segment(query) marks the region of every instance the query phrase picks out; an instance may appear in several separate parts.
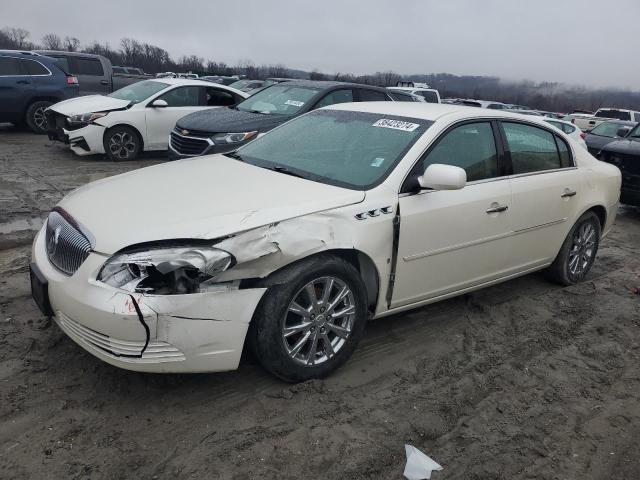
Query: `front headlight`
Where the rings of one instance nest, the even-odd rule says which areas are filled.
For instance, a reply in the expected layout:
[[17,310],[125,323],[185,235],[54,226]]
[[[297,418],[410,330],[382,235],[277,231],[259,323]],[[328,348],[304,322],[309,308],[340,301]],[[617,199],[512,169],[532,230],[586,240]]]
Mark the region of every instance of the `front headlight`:
[[178,294],[197,293],[218,275],[234,265],[235,261],[234,257],[227,252],[211,247],[203,246],[187,247],[179,247],[152,249],[127,253],[116,254],[105,263],[96,279],[112,286],[131,292],[158,294]]
[[230,144],[241,143],[249,140],[258,135],[258,131],[249,131],[251,132],[233,133],[223,133],[214,135],[212,138],[215,144]]
[[73,126],[82,125],[87,125],[97,119],[106,116],[109,112],[95,112],[91,113],[70,116],[68,120],[70,125],[75,125]]

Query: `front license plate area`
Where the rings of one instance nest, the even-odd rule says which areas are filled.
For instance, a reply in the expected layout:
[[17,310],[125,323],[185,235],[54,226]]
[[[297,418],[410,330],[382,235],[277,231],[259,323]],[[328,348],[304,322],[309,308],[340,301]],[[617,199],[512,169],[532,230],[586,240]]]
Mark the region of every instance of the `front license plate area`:
[[48,290],[48,283],[38,268],[36,264],[32,263],[30,265],[30,276],[32,297],[43,314],[48,317],[53,316],[53,311],[49,301]]

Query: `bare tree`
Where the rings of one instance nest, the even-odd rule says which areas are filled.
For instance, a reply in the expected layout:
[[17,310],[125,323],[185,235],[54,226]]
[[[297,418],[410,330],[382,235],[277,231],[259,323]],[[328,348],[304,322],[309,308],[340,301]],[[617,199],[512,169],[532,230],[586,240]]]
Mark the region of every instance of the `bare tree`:
[[48,33],[42,37],[41,42],[42,40],[42,47],[47,50],[63,50],[63,43],[61,38],[56,34],[52,33]]
[[30,34],[28,30],[21,28],[7,27],[3,29],[3,32],[16,49],[30,49],[34,45],[28,41]]
[[80,44],[80,40],[78,39],[79,38],[66,36],[64,39],[64,47],[67,51],[71,52],[75,52],[79,50]]

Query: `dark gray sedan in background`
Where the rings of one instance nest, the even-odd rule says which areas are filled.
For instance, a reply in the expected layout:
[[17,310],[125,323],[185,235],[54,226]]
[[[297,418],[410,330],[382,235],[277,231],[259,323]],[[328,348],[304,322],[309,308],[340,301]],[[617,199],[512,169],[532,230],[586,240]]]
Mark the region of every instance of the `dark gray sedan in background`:
[[637,125],[635,122],[619,120],[612,120],[603,123],[593,128],[590,132],[586,133],[585,140],[589,152],[595,156],[601,151],[604,146],[613,141],[623,137],[633,128]]
[[291,119],[318,108],[340,103],[374,101],[392,101],[387,91],[379,87],[341,82],[322,81],[295,80],[275,84],[263,89],[237,105],[226,108],[210,109],[187,115],[178,120],[171,136],[169,147],[169,156],[171,160],[209,154],[231,152],[248,142]]

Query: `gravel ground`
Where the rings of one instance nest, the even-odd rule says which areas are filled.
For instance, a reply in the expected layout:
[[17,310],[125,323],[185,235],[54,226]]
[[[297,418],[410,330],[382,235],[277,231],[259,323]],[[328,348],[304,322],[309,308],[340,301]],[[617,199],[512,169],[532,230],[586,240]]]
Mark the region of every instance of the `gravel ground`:
[[42,218],[66,192],[89,181],[162,161],[162,154],[129,163],[110,163],[98,158],[80,158],[38,136],[0,126],[0,478],[123,478],[401,479],[404,466],[404,442],[420,448],[445,468],[432,479],[490,480],[495,479],[640,479],[640,296],[629,293],[625,287],[640,285],[640,210],[622,207],[611,235],[604,240],[592,273],[584,284],[563,289],[535,274],[401,315],[372,322],[359,349],[346,366],[327,379],[294,385],[283,384],[266,373],[248,357],[237,371],[223,374],[170,376],[132,373],[101,363],[64,336],[53,323],[43,318],[30,298],[28,279],[29,243]]

